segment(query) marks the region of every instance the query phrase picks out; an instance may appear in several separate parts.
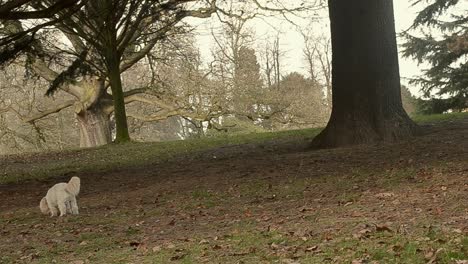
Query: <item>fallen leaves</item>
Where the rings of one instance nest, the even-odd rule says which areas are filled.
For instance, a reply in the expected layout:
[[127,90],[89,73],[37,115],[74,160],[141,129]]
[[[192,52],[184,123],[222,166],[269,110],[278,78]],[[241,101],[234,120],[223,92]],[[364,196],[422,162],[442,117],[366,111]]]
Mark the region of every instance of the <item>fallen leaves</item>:
[[315,246],[307,247],[305,250],[305,252],[321,252],[321,251],[317,245],[313,245]]
[[243,251],[230,252],[229,255],[232,256],[243,256],[254,253],[258,250],[257,249],[256,247],[249,247],[247,250]]
[[432,249],[427,250],[424,255],[425,260],[427,261],[426,264],[432,264],[437,263],[437,258],[440,252],[444,251],[443,250],[442,248],[435,250],[431,248]]
[[393,231],[390,227],[384,224],[379,224],[375,225],[375,227],[377,232],[382,232],[386,231],[392,233]]
[[155,253],[156,253],[162,250],[161,246],[155,246],[152,248],[152,252]]
[[364,224],[359,226],[359,230],[357,232],[353,233],[353,238],[358,239],[364,239],[368,238],[375,232],[387,232],[391,233],[395,232],[389,227],[389,224]]
[[185,251],[181,250],[178,252],[169,259],[172,261],[180,260],[186,257],[187,255],[187,253]]
[[374,196],[380,199],[384,199],[391,198],[395,197],[395,193],[391,192],[384,192],[380,193],[374,194],[376,195]]
[[362,239],[369,238],[371,233],[372,233],[372,229],[368,228],[365,228],[358,231],[358,232],[353,234],[353,237],[356,239]]
[[199,241],[199,243],[200,245],[209,244],[209,241],[205,239],[203,239]]
[[[126,252],[124,263],[140,258],[141,262],[153,257],[164,258],[163,263],[191,261],[195,263],[211,263],[215,260],[220,263],[271,263],[273,258],[278,263],[379,263],[371,260],[378,254],[385,254],[389,259],[379,260],[381,264],[390,263],[409,263],[406,258],[408,251],[424,263],[434,264],[441,263],[452,252],[459,254],[464,242],[463,238],[466,231],[466,170],[450,174],[440,174],[429,166],[423,170],[416,167],[408,170],[413,175],[413,170],[418,171],[416,178],[418,184],[407,185],[406,168],[395,168],[387,179],[380,174],[389,166],[393,166],[391,160],[364,166],[362,176],[359,170],[355,176],[348,178],[336,166],[347,161],[341,157],[338,163],[324,157],[320,168],[303,166],[304,174],[292,180],[282,178],[286,174],[286,167],[276,166],[272,169],[261,164],[257,172],[247,174],[254,179],[261,171],[272,175],[266,182],[259,178],[261,188],[252,189],[251,178],[219,177],[225,170],[210,163],[208,168],[194,164],[200,177],[193,180],[190,174],[194,168],[187,167],[183,177],[174,184],[162,177],[154,186],[147,186],[127,192],[129,188],[124,183],[119,191],[128,196],[122,204],[106,192],[102,199],[96,189],[84,195],[94,194],[95,198],[84,197],[84,214],[80,216],[80,222],[71,221],[61,223],[51,222],[46,219],[32,220],[34,215],[4,212],[0,217],[0,235],[5,242],[0,245],[0,250],[17,261],[36,262],[34,249],[13,248],[12,244],[29,243],[37,248],[38,243],[48,249],[65,248],[56,259],[58,264],[65,260],[82,259],[87,263],[94,263],[85,259],[87,254],[96,255],[94,248],[101,250],[100,255],[112,251],[114,245],[119,252]],[[215,208],[203,206],[197,201],[191,201],[192,192],[184,190],[198,187],[214,189],[220,198]],[[440,233],[427,235],[425,224],[443,226]],[[319,169],[327,172],[327,177],[301,177],[308,175],[320,176]],[[448,263],[468,264],[466,260],[449,260]],[[243,168],[245,162],[234,162],[235,168]],[[152,177],[160,174],[175,175],[167,171],[153,173]],[[111,240],[110,246],[95,238]],[[419,157],[414,162],[407,161],[415,166],[421,162]],[[142,180],[132,176],[132,181],[142,184]],[[155,196],[156,192],[163,192],[164,196]],[[67,238],[67,234],[73,234],[74,240]],[[373,173],[369,177],[366,173],[367,168]],[[287,159],[300,154],[292,153]],[[350,164],[345,164],[344,168],[348,170]],[[331,166],[327,167],[326,161],[330,161]],[[286,181],[289,188],[283,188]],[[438,251],[442,246],[446,251]],[[343,180],[342,187],[338,181]]]
[[303,207],[298,211],[302,213],[314,211],[314,208],[307,207]]

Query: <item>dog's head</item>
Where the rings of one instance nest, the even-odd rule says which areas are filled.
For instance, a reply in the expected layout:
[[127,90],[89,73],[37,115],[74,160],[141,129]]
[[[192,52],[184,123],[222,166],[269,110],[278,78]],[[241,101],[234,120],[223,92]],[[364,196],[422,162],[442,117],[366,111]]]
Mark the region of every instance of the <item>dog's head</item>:
[[80,190],[80,178],[75,176],[71,178],[67,185],[66,190],[71,194],[75,196],[76,196],[79,194]]

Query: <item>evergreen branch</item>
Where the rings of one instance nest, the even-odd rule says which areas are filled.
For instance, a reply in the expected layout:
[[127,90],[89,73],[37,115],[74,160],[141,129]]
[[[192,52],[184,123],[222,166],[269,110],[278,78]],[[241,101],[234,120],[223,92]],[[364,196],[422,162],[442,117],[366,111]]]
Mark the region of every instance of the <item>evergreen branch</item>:
[[86,62],[86,56],[88,51],[86,50],[79,55],[67,69],[59,74],[51,83],[45,94],[49,96],[53,95],[61,86],[63,83],[68,82],[73,83],[78,76],[83,76],[94,72],[92,68]]

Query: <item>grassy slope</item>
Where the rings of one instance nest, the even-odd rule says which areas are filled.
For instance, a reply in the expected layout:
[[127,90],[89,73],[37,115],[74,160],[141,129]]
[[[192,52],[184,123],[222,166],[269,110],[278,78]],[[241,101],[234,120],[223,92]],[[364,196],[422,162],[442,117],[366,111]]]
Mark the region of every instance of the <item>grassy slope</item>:
[[[454,227],[449,220],[450,212],[459,218],[466,209],[466,193],[459,179],[464,164],[426,164],[422,168],[404,165],[387,171],[353,170],[345,174],[302,178],[286,178],[282,181],[271,183],[269,179],[257,178],[250,180],[243,178],[231,189],[209,189],[199,185],[188,193],[176,192],[165,193],[158,204],[138,205],[139,210],[135,210],[134,205],[125,207],[124,202],[99,214],[84,213],[77,217],[66,218],[64,222],[49,221],[46,217],[38,217],[37,208],[23,208],[17,211],[6,212],[0,219],[0,233],[11,239],[3,245],[8,252],[0,255],[0,263],[131,263],[337,263],[412,264],[445,263],[464,264],[468,258],[468,237],[463,229]],[[267,133],[208,139],[155,143],[133,143],[125,145],[113,145],[94,149],[9,157],[17,162],[8,162],[7,173],[2,179],[3,183],[38,178],[51,177],[77,171],[88,172],[143,165],[168,159],[174,156],[226,145],[264,142],[280,138],[306,138],[316,134],[319,130],[299,130],[275,133]],[[182,229],[183,220],[180,215],[175,226],[163,217],[181,213],[198,217],[187,222],[200,224],[220,210],[232,207],[239,211],[239,220],[230,220],[224,230],[191,234],[188,228],[186,239],[159,241],[158,230]],[[458,114],[417,118],[422,122],[449,120],[468,116]],[[83,203],[91,207],[102,206],[99,200],[83,197]],[[276,206],[281,206],[281,211],[276,211]],[[146,240],[154,235],[156,240]],[[276,199],[270,200],[273,192]],[[215,224],[221,220],[214,219]]]
[[[135,142],[126,144],[116,145],[112,144],[98,148],[64,151],[60,152],[36,153],[3,157],[7,162],[0,170],[0,185],[12,182],[20,182],[25,180],[50,178],[72,173],[87,173],[98,172],[144,165],[163,161],[178,155],[230,145],[267,142],[271,140],[302,138],[310,138],[317,134],[321,129],[303,129],[278,132],[257,133],[218,137],[164,142],[146,143],[139,143]],[[456,113],[450,114],[423,116],[417,116],[413,119],[419,123],[453,120],[467,117],[468,113]],[[0,165],[2,165],[2,159],[0,155]]]
[[13,155],[5,157],[8,164],[0,170],[0,184],[12,182],[18,182],[31,179],[42,179],[60,176],[65,174],[83,172],[83,173],[98,172],[147,165],[167,160],[175,156],[182,155],[223,146],[244,144],[249,143],[261,143],[273,140],[289,139],[311,137],[321,131],[317,129],[305,129],[301,130],[296,130],[251,134],[245,134],[229,136],[174,141],[147,143],[134,142],[125,144],[112,144],[105,146],[96,148],[76,150],[71,150],[59,152],[38,153],[19,155]]
[[462,119],[468,117],[468,113],[452,113],[448,114],[444,114],[424,115],[416,115],[412,117],[413,120],[419,123],[428,123],[432,122],[449,121],[460,119]]

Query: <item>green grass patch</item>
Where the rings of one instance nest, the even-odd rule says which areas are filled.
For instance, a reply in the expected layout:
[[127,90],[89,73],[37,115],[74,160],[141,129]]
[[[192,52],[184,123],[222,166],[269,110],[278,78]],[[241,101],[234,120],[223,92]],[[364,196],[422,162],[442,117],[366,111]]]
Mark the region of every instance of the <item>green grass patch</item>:
[[[165,161],[177,156],[220,147],[247,144],[260,144],[275,140],[311,139],[321,131],[321,129],[302,129],[285,131],[241,134],[218,134],[214,136],[197,139],[192,139],[175,141],[144,143],[134,142],[123,144],[112,144],[95,148],[37,153],[31,153],[20,155],[4,156],[5,162],[0,173],[0,184],[19,182],[26,180],[51,178],[76,173],[96,173],[119,169],[143,166]],[[419,123],[436,122],[468,118],[468,113],[451,113],[436,115],[419,115],[412,118]]]
[[8,162],[0,173],[0,184],[15,182],[20,182],[25,180],[50,178],[73,173],[84,173],[109,171],[115,169],[128,168],[148,165],[169,160],[173,157],[219,147],[253,143],[261,144],[273,140],[292,139],[313,137],[321,130],[317,129],[303,129],[301,130],[295,130],[276,132],[243,134],[239,135],[223,135],[198,139],[194,139],[162,142],[144,143],[134,142],[122,144],[110,144],[105,146],[94,148],[56,152],[50,152],[8,156],[7,160],[11,159],[15,162]]
[[448,114],[443,114],[423,115],[415,115],[411,117],[415,122],[420,123],[428,123],[446,121],[457,120],[461,119],[468,118],[468,113],[446,113]]
[[188,210],[196,208],[211,208],[221,203],[220,198],[215,192],[208,190],[200,189],[198,189],[191,192],[191,197],[192,199],[187,200],[184,204],[184,208]]

